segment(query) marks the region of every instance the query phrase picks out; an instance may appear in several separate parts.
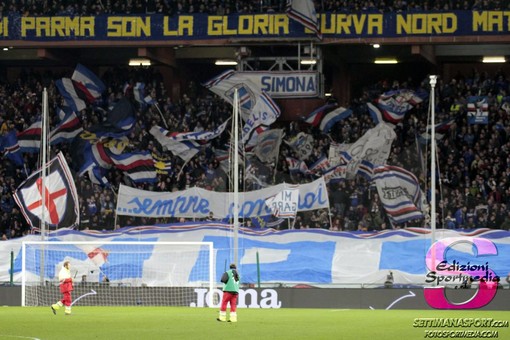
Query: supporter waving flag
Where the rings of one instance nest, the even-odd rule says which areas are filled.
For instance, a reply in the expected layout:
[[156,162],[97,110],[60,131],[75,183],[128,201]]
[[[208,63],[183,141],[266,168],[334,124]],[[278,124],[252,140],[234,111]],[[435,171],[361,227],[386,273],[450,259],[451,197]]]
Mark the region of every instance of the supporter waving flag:
[[349,117],[353,112],[352,110],[341,107],[339,107],[334,110],[330,112],[321,120],[320,127],[321,131],[325,134],[329,133],[329,132],[334,125],[338,122]]
[[75,88],[79,88],[80,92],[84,93],[87,98],[91,104],[95,100],[101,97],[102,93],[105,91],[106,87],[102,81],[91,71],[82,64],[78,64],[75,69],[71,78],[73,80]]
[[69,112],[64,116],[62,120],[52,131],[50,137],[50,144],[53,145],[61,143],[70,141],[80,134],[83,130],[82,126],[80,121],[74,112]]
[[315,127],[317,127],[320,123],[321,122],[324,115],[337,107],[337,103],[328,103],[326,104],[321,106],[310,113],[304,120],[307,123]]
[[24,130],[17,135],[18,141],[19,146],[22,153],[38,153],[40,149],[41,141],[41,131],[42,124],[40,120],[34,123]]
[[98,138],[104,138],[108,137],[117,139],[122,137],[128,135],[136,122],[135,111],[134,107],[127,97],[123,97],[116,103],[111,110],[105,112],[105,121],[88,128],[87,131],[94,134]]
[[46,175],[44,179],[41,177],[42,171],[41,169],[35,172],[26,179],[17,189],[14,195],[14,199],[20,208],[28,223],[33,227],[38,227],[43,215],[45,223],[52,227],[58,228],[73,227],[79,224],[79,210],[76,187],[65,158],[62,153],[60,153],[45,165],[46,169]]
[[309,170],[313,173],[320,173],[331,167],[331,165],[327,156],[325,155],[321,155],[314,163],[310,165]]
[[424,217],[422,210],[422,192],[419,186],[418,180],[414,174],[402,168],[388,165],[374,167],[372,178],[376,185],[382,204],[392,223],[396,224],[400,224],[410,220],[421,219]]
[[259,160],[266,163],[270,163],[277,160],[278,155],[283,136],[283,129],[272,129],[264,132],[258,136],[258,142],[255,146],[253,150],[254,154],[258,157]]
[[64,99],[67,105],[75,112],[80,112],[86,108],[86,103],[85,98],[87,98],[75,89],[74,82],[69,78],[63,78],[56,81],[55,84],[59,92]]
[[78,137],[73,140],[70,149],[73,167],[80,177],[88,174],[91,182],[102,185],[108,185],[108,182],[105,176],[108,171],[112,166],[113,162],[105,150],[104,145],[100,142],[82,138]]
[[152,182],[156,182],[157,178],[156,170],[152,156],[149,151],[142,151],[144,152],[123,153],[118,155],[111,153],[110,156],[116,168],[122,170],[134,183]]
[[203,84],[204,86],[234,106],[234,95],[237,90],[238,96],[238,101],[241,117],[245,123],[242,130],[242,143],[247,142],[254,129],[261,125],[268,126],[275,122],[280,115],[280,109],[269,95],[258,87],[248,78],[241,73],[236,72],[232,70],[228,70]]
[[202,141],[208,141],[213,139],[221,135],[225,129],[230,118],[212,131],[188,132],[181,133],[177,132],[173,133],[169,133],[167,137],[175,141],[180,142],[189,140]]
[[295,173],[299,172],[305,174],[309,174],[309,170],[305,162],[291,157],[286,157],[286,160],[288,167],[290,173]]
[[295,20],[310,30],[320,39],[322,39],[322,35],[320,31],[316,13],[313,0],[288,0],[286,12],[289,17]]
[[469,98],[470,102],[467,105],[467,112],[468,122],[470,125],[479,124],[487,125],[489,122],[489,106],[486,97],[483,97],[479,102],[477,97],[475,95],[475,99]]
[[389,91],[382,94],[374,101],[377,107],[369,103],[367,104],[370,113],[375,123],[384,122],[394,125],[396,125],[402,121],[406,113],[418,104],[422,102],[422,99],[413,91],[405,89]]
[[396,137],[394,130],[389,125],[384,123],[380,123],[375,127],[369,130],[354,143],[348,146],[347,150],[341,152],[340,157],[347,165],[347,177],[350,178],[358,174],[360,164],[364,160],[376,165],[385,164],[390,154],[393,141]]
[[199,151],[200,146],[196,141],[192,140],[181,141],[177,141],[172,138],[172,133],[164,128],[157,126],[153,126],[150,131],[150,132],[161,145],[165,149],[171,151],[174,155],[179,157],[187,162],[196,155]]
[[23,166],[24,163],[22,154],[21,153],[19,144],[17,139],[16,130],[11,130],[4,136],[0,136],[0,151],[18,166]]

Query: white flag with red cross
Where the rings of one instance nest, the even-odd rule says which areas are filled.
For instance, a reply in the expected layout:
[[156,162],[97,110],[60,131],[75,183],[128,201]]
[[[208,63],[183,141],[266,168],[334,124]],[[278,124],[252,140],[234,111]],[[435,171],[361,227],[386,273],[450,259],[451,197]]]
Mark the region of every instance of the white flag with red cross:
[[45,165],[46,171],[46,176],[42,177],[42,170],[40,169],[30,175],[17,189],[14,195],[14,199],[20,208],[28,223],[33,227],[38,227],[40,222],[44,218],[45,223],[51,228],[58,228],[73,227],[79,224],[79,208],[76,189],[73,178],[63,154],[59,153],[56,157],[51,160]]

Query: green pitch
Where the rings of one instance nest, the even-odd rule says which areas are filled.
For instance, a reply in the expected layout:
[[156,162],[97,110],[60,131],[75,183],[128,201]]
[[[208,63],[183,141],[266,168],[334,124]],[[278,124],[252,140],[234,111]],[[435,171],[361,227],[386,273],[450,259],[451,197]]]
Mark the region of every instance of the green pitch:
[[[235,339],[239,340],[254,339],[370,339],[375,340],[390,339],[394,340],[425,339],[425,330],[448,331],[496,331],[499,339],[510,339],[510,329],[508,325],[510,318],[510,311],[483,311],[477,310],[461,311],[411,310],[345,310],[323,309],[238,309],[238,323],[221,323],[215,320],[219,310],[211,308],[167,307],[86,307],[74,306],[72,316],[64,316],[62,309],[54,316],[49,307],[0,307],[0,339],[42,339],[83,340],[102,339],[109,340],[120,339],[124,340],[133,339],[151,340],[168,339]],[[467,328],[445,327],[438,328],[426,327],[414,327],[415,318],[490,318],[503,321],[506,327],[471,327]],[[474,338],[467,335],[459,338]]]

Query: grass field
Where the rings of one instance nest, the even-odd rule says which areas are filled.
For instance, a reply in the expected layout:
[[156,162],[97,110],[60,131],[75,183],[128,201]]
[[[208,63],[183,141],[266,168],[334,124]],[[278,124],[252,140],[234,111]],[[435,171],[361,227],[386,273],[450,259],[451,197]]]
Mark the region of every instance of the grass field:
[[[425,338],[425,330],[457,330],[496,331],[499,339],[510,339],[510,329],[508,325],[510,318],[510,311],[482,311],[478,310],[460,311],[416,310],[345,310],[323,309],[238,309],[238,323],[221,323],[216,320],[218,309],[178,307],[73,307],[73,316],[64,316],[62,309],[58,315],[53,315],[49,307],[0,307],[0,339],[61,339],[65,340],[84,339],[112,339],[145,339],[149,340],[168,339],[303,339],[368,339],[379,340],[386,339],[401,340]],[[413,327],[414,318],[489,318],[506,321],[507,327],[436,328]],[[473,338],[464,335],[460,338]]]

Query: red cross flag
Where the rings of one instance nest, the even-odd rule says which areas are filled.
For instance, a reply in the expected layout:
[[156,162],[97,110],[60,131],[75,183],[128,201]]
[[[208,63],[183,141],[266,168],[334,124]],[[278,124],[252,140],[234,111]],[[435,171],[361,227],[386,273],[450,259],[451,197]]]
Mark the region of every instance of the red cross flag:
[[[46,176],[44,182],[41,176],[42,170],[40,169],[30,175],[17,189],[14,195],[14,199],[20,208],[27,221],[33,228],[38,227],[43,215],[46,223],[49,227],[58,228],[73,227],[79,224],[79,210],[76,187],[68,166],[63,154],[59,153],[58,155],[46,164]],[[43,201],[43,192],[45,198]]]

